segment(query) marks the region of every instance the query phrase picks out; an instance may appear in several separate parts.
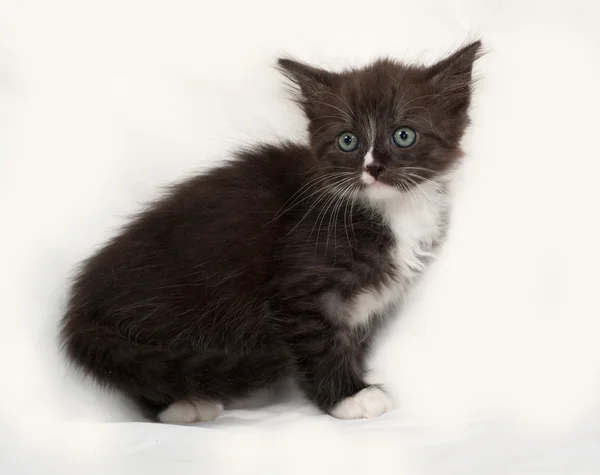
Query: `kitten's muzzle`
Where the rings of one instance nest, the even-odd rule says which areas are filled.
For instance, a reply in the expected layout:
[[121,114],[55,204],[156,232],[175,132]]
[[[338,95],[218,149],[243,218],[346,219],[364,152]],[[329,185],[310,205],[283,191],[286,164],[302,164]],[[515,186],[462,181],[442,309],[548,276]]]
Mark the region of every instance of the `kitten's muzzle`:
[[374,178],[377,179],[380,174],[385,170],[384,166],[380,164],[370,164],[365,166],[365,171],[369,174]]

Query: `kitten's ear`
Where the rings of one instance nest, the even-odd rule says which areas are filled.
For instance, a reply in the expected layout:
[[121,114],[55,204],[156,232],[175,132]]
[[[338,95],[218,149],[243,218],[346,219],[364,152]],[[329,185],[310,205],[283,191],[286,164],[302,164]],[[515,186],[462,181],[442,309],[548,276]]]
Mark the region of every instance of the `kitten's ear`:
[[444,97],[451,102],[454,107],[459,109],[468,106],[470,99],[472,85],[473,81],[472,76],[473,63],[483,54],[481,41],[476,41],[460,49],[441,61],[427,68],[426,72],[426,76],[429,82],[442,90]]
[[302,95],[305,99],[321,91],[329,89],[332,85],[336,74],[329,72],[289,58],[280,58],[278,61],[278,67],[280,71],[298,87]]

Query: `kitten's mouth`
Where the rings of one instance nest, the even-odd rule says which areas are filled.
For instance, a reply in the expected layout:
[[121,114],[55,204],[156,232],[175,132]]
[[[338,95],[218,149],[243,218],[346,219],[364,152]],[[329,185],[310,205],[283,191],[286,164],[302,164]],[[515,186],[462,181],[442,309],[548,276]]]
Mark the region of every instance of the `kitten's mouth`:
[[370,174],[367,170],[363,170],[360,180],[364,184],[368,187],[372,187],[379,188],[389,187],[390,185],[382,181],[381,177],[375,177]]

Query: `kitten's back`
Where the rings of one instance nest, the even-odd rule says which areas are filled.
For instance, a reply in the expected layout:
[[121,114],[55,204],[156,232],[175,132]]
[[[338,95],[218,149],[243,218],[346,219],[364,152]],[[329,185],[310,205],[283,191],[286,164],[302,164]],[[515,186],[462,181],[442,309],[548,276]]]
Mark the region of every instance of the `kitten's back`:
[[[286,143],[282,146],[265,146],[241,154],[233,161],[174,187],[167,196],[145,210],[99,252],[84,263],[75,280],[63,322],[62,335],[67,352],[82,369],[94,375],[99,382],[119,389],[132,397],[153,416],[168,403],[184,398],[189,394],[204,394],[206,398],[223,401],[261,387],[285,372],[287,361],[272,345],[276,339],[266,321],[269,315],[268,296],[272,293],[270,261],[285,219],[272,221],[289,196],[301,186],[310,167],[311,156],[306,148]],[[232,387],[222,387],[227,379]]]

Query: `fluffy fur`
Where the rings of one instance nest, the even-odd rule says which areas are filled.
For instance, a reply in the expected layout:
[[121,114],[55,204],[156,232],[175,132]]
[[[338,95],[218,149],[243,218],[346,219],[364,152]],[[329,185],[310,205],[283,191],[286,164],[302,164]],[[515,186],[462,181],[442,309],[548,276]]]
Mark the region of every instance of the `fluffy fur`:
[[[290,375],[321,410],[341,418],[375,417],[392,407],[382,388],[364,382],[365,362],[374,334],[424,270],[446,229],[449,207],[445,183],[461,155],[460,140],[468,123],[472,66],[481,46],[477,41],[431,67],[411,66],[384,59],[361,69],[333,73],[283,58],[278,65],[296,87],[296,98],[309,119],[310,144],[263,145],[238,154],[228,163],[174,186],[165,197],[147,208],[83,265],[74,280],[62,326],[63,345],[72,360],[101,383],[118,390],[134,400],[150,418],[168,422],[195,422],[217,417],[225,405]],[[391,140],[394,131],[405,125],[418,133],[414,145],[402,149]],[[350,153],[341,150],[337,139],[346,131],[357,135],[360,145]]]

